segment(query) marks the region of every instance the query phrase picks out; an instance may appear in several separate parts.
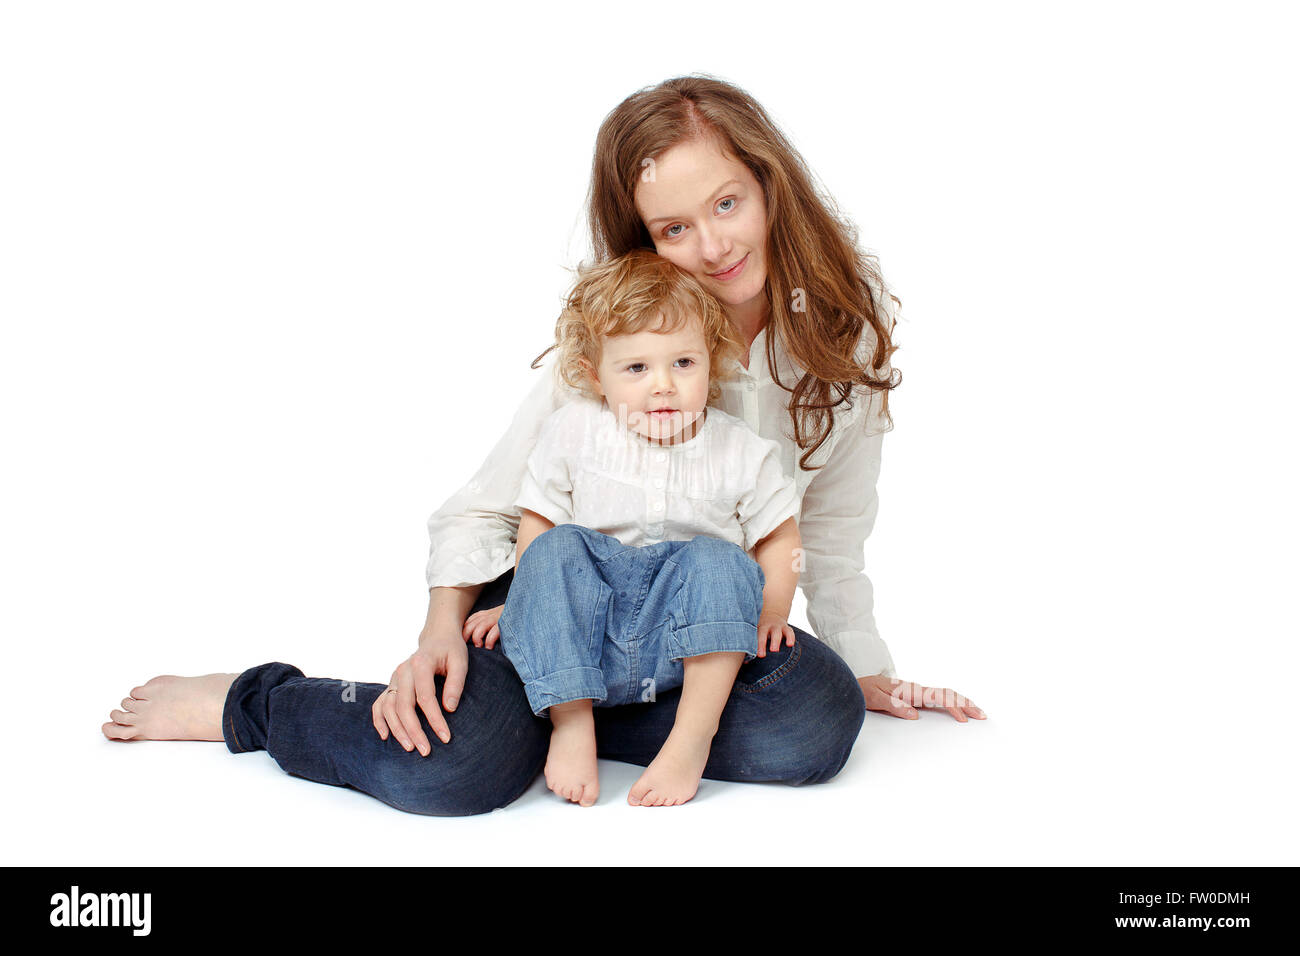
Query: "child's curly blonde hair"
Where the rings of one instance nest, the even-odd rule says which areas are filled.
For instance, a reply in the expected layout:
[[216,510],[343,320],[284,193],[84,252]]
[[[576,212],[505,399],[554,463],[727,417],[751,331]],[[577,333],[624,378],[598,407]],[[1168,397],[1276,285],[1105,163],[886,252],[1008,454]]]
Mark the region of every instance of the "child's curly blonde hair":
[[614,260],[579,268],[579,276],[555,325],[555,343],[533,361],[532,368],[552,349],[558,349],[557,372],[566,384],[591,398],[600,399],[592,378],[601,361],[602,337],[637,333],[649,329],[659,333],[673,333],[693,318],[700,320],[710,360],[709,405],[719,401],[722,381],[734,378],[732,359],[739,361],[747,352],[719,302],[688,273],[650,250],[636,249]]

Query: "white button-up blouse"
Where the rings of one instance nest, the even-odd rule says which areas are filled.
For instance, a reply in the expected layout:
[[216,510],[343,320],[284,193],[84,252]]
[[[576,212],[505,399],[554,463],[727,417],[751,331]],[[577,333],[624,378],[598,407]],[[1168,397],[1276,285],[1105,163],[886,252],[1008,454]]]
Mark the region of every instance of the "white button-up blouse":
[[[809,464],[824,466],[809,472],[797,466],[802,450],[793,442],[793,427],[787,405],[789,395],[769,375],[764,328],[750,346],[748,370],[736,362],[734,380],[723,382],[719,408],[744,422],[761,437],[778,442],[782,468],[794,480],[800,504],[797,520],[804,550],[804,565],[798,582],[806,598],[807,617],[813,633],[846,661],[857,677],[879,674],[896,677],[891,656],[874,625],[872,584],[864,572],[864,543],[874,524],[878,505],[876,485],[880,468],[883,431],[887,429],[878,400],[853,391],[854,408],[836,407],[833,430]],[[515,541],[519,523],[518,500],[528,459],[545,420],[554,410],[579,396],[554,375],[555,352],[548,353],[535,384],[506,432],[468,484],[454,494],[428,520],[431,549],[426,571],[428,587],[460,587],[491,582],[515,565]],[[781,380],[790,388],[803,374],[777,341],[776,356]],[[869,325],[859,355],[866,361],[873,338]],[[885,296],[885,311],[893,316],[893,303]]]

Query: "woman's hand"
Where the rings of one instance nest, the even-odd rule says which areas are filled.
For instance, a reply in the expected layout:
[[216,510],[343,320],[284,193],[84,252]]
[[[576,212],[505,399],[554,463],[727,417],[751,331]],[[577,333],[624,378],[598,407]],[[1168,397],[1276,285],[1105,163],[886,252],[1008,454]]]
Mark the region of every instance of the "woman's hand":
[[430,743],[420,724],[415,706],[418,702],[432,729],[444,744],[450,741],[450,731],[436,698],[435,674],[445,675],[442,704],[447,711],[455,711],[464,687],[468,664],[468,650],[457,628],[426,627],[420,636],[419,648],[394,671],[389,686],[372,705],[372,721],[381,739],[387,740],[391,732],[407,752],[417,748],[422,756],[428,756],[431,751]]
[[884,712],[905,719],[919,719],[915,707],[947,709],[959,722],[966,722],[968,717],[986,719],[984,712],[967,699],[946,688],[933,688],[880,675],[857,678],[865,699],[867,709]]
[[795,642],[795,636],[794,631],[783,616],[772,614],[761,613],[757,627],[758,633],[757,656],[761,658],[766,656],[768,650],[775,652],[780,649],[782,640],[786,640],[788,646],[793,647]]
[[504,605],[497,607],[478,611],[468,616],[462,630],[464,640],[473,642],[476,647],[493,648],[500,636],[497,623],[502,613]]

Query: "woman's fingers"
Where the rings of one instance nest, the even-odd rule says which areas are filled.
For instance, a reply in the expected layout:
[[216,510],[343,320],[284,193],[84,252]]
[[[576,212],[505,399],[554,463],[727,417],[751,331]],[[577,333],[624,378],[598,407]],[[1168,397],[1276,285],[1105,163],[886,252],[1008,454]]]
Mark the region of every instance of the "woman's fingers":
[[917,710],[913,708],[911,692],[914,686],[909,683],[901,685],[892,692],[884,694],[885,699],[878,709],[902,719],[920,719]]
[[[392,712],[400,728],[392,727],[408,753],[413,747],[423,755],[429,752],[430,746],[421,726],[415,708],[418,698],[418,689],[419,675],[415,673],[414,665],[403,668],[403,678],[397,686],[397,693],[393,696]],[[394,722],[390,719],[390,727]]]
[[406,751],[411,751],[414,746],[407,731],[398,714],[398,707],[400,700],[400,687],[402,683],[402,669],[400,668],[391,682],[390,688],[385,690],[380,697],[380,705],[383,719],[391,734]]
[[918,717],[916,712],[910,705],[910,685],[895,681],[880,674],[859,678],[859,682],[867,709],[888,714],[905,719],[914,719]]
[[[443,704],[448,711],[455,711],[458,706],[460,698],[464,688],[468,666],[468,654],[461,644],[459,653],[451,653],[446,660],[444,685]],[[446,743],[450,738],[450,732],[444,720],[442,727],[447,731],[447,737],[443,738]]]
[[381,739],[387,741],[389,734],[388,726],[383,714],[384,697],[388,696],[386,689],[374,702],[372,706],[372,723]]
[[[444,743],[449,740],[450,735],[436,698],[435,670],[433,662],[422,654],[413,655],[412,666],[414,680],[413,695],[414,701],[425,715],[433,731]],[[417,747],[422,756],[427,756],[431,751],[430,744],[419,723],[419,717],[412,705],[409,715],[404,711],[399,714],[406,723],[408,716],[415,729],[412,734],[416,741]],[[411,723],[407,723],[408,731],[411,727]]]
[[498,624],[493,624],[486,637],[485,644],[488,649],[495,647],[500,635]]
[[879,675],[859,680],[869,698],[868,707],[909,719],[919,717],[915,708],[941,709],[948,711],[958,722],[967,722],[968,718],[986,719],[984,712],[967,699],[950,688],[930,687],[912,682],[894,680]]

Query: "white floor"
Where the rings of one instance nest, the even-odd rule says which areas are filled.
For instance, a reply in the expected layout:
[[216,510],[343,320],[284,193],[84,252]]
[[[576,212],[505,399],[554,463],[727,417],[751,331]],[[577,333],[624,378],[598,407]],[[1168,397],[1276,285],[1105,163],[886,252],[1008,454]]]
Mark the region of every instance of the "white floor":
[[[640,768],[602,761],[602,797],[594,809],[577,808],[551,795],[541,781],[507,810],[468,819],[405,815],[355,791],[318,785],[283,774],[266,754],[231,755],[221,744],[177,742],[112,743],[97,735],[109,694],[79,693],[8,744],[10,753],[38,769],[23,788],[10,776],[5,799],[10,825],[5,862],[19,864],[100,865],[348,864],[586,863],[607,861],[635,865],[681,862],[899,864],[943,867],[976,864],[1294,864],[1297,840],[1290,820],[1293,768],[1268,770],[1267,753],[1239,736],[1240,718],[1210,715],[1189,722],[1173,707],[1141,717],[1057,711],[992,689],[980,699],[991,719],[960,725],[944,713],[926,713],[915,723],[870,713],[850,763],[833,782],[804,788],[705,781],[696,800],[679,808],[631,808],[622,801]],[[123,683],[105,672],[92,681],[100,689]],[[1254,765],[1253,779],[1240,779]]]

